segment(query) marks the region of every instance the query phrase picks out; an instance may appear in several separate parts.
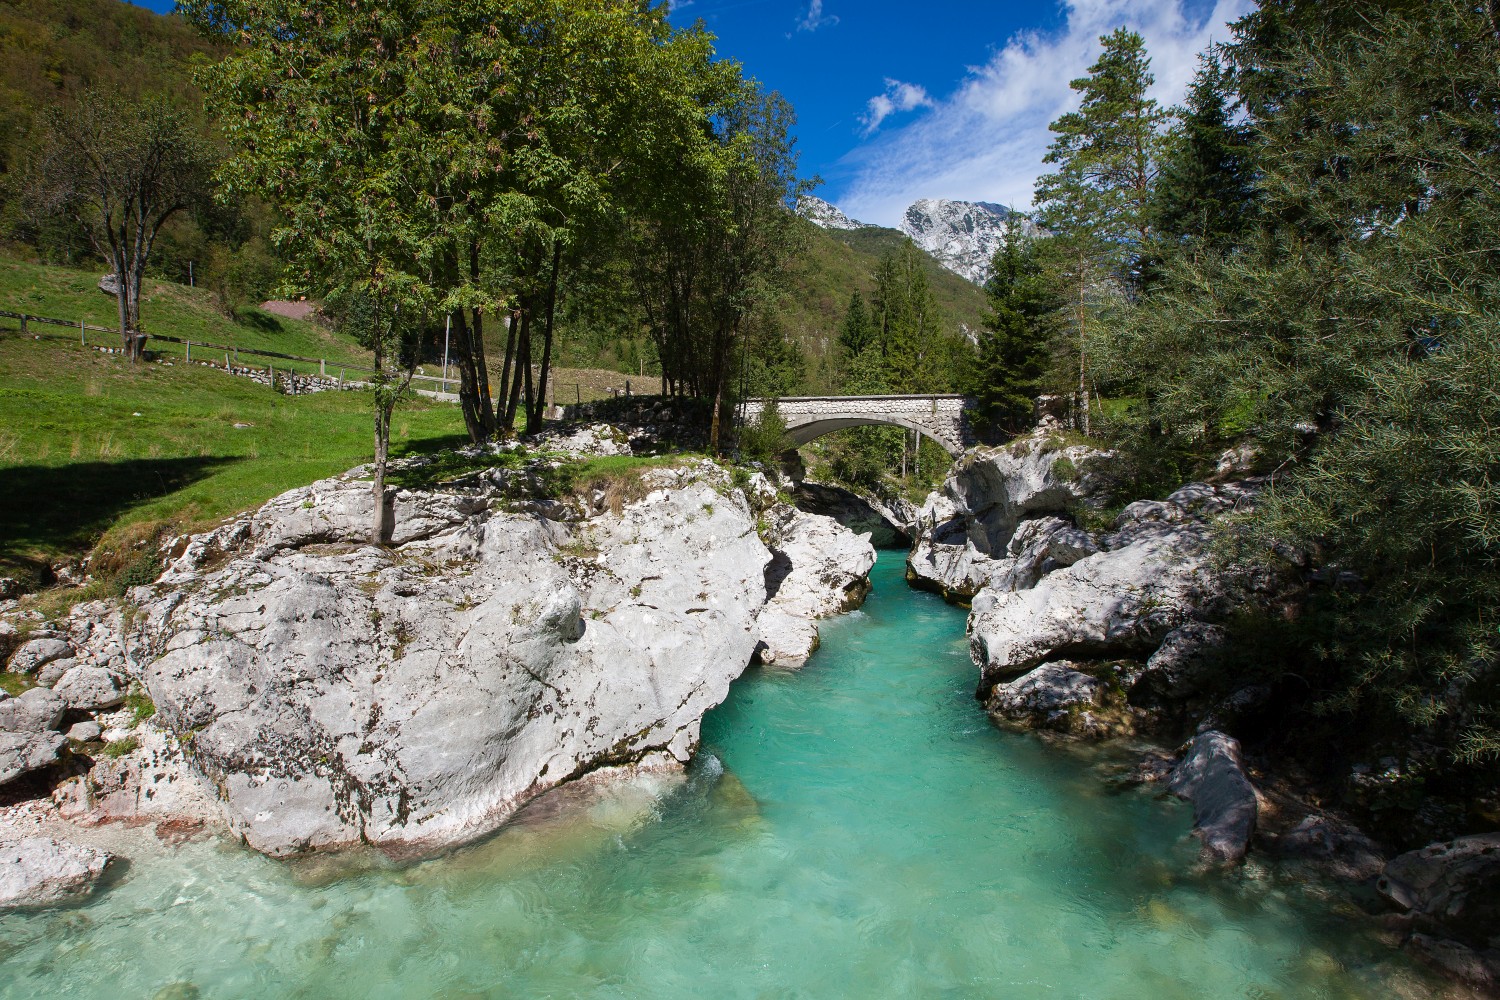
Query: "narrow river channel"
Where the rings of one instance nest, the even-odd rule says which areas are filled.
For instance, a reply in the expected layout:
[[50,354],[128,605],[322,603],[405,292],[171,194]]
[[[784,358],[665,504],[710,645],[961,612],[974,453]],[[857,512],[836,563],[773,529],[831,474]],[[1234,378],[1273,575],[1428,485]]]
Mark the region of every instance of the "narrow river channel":
[[1337,895],[1260,871],[1195,876],[1187,807],[1143,791],[1112,792],[1100,776],[1109,759],[992,729],[974,701],[962,612],[904,586],[901,554],[887,552],[875,567],[875,591],[862,611],[825,625],[823,647],[801,674],[752,670],[705,723],[704,752],[687,780],[656,777],[546,800],[492,839],[437,859],[407,867],[347,858],[286,865],[225,845],[197,842],[141,859],[88,907],[0,918],[0,997],[736,998],[1290,998],[1424,996],[1426,978],[1364,932]]

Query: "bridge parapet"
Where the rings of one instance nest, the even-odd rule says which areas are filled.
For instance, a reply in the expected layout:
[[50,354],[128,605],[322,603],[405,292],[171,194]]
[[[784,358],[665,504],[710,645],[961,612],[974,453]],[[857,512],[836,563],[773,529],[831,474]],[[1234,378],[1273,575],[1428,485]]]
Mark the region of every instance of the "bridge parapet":
[[[849,427],[873,425],[899,426],[917,431],[935,440],[952,455],[959,456],[974,441],[966,412],[973,404],[966,396],[949,394],[921,395],[826,396],[822,397],[781,397],[774,401],[793,442],[800,445],[824,434]],[[743,420],[748,423],[757,420],[771,399],[751,399],[743,404]]]

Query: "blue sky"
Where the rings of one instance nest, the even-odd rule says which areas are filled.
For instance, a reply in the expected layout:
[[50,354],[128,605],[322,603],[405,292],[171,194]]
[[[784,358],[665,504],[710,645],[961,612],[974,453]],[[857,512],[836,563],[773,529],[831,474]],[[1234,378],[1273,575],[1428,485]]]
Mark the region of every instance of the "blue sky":
[[[673,0],[673,22],[686,25],[700,18],[718,37],[719,55],[737,59],[767,87],[781,91],[797,108],[801,174],[821,176],[825,183],[816,193],[859,220],[894,226],[908,204],[922,197],[985,200],[1026,208],[1049,138],[1046,125],[1077,103],[1067,81],[1081,75],[1098,54],[1098,36],[1124,24],[1143,34],[1157,80],[1155,96],[1168,105],[1180,101],[1202,49],[1229,36],[1225,25],[1249,9],[1251,0],[879,0]],[[169,11],[174,0],[143,0],[142,6]]]

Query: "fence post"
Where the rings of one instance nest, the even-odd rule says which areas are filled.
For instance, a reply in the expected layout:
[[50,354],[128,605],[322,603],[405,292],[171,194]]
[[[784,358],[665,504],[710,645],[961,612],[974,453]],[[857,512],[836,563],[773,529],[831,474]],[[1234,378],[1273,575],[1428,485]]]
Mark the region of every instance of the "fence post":
[[226,350],[225,355],[225,364],[226,372],[231,370],[229,353]]
[[344,388],[345,374],[345,370],[341,368],[339,378],[339,389],[341,392]]
[[326,377],[326,359],[321,359],[321,357],[319,361],[320,369],[320,377]]
[[80,319],[80,342],[81,346],[86,347],[86,341],[85,322]]
[[274,393],[275,390],[275,383],[274,366],[268,363],[267,369],[269,386]]
[[191,363],[191,344],[190,339],[185,339],[184,345],[185,347],[185,362]]
[[28,331],[28,325],[26,316],[23,312],[20,316],[20,331],[23,336],[27,335]]

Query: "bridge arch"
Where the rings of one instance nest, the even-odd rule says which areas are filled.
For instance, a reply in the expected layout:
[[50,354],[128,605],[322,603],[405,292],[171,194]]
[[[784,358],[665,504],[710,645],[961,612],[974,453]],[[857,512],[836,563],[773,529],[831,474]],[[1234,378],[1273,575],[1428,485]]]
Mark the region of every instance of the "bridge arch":
[[[773,400],[794,444],[801,445],[833,431],[860,426],[880,425],[900,427],[915,431],[934,440],[955,458],[961,456],[973,440],[967,416],[971,401],[960,395],[884,395],[880,396],[812,397],[784,397]],[[742,419],[747,423],[755,421],[772,400],[754,399],[744,403]]]

